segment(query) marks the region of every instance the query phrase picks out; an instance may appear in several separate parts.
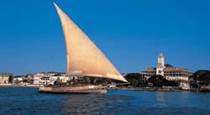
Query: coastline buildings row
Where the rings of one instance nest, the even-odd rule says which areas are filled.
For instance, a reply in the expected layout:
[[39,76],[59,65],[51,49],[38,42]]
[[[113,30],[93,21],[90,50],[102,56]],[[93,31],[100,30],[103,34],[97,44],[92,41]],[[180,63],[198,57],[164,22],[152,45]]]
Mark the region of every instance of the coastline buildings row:
[[56,81],[63,82],[61,83],[66,83],[66,82],[71,79],[69,78],[67,74],[59,72],[41,72],[39,73],[31,74],[15,76],[11,76],[13,75],[9,73],[0,73],[0,85],[10,85],[27,86],[37,86],[50,85],[54,85]]
[[[10,83],[11,84],[25,86],[33,85],[34,86],[53,85],[58,81],[64,83],[66,83],[72,79],[72,78],[67,75],[67,74],[59,72],[42,72],[38,73],[19,76],[12,76],[12,74],[8,73],[1,73],[0,76],[0,85],[8,84]],[[147,80],[148,79],[153,76],[157,75],[161,76],[170,81],[175,81],[179,83],[181,88],[186,89],[190,89],[190,85],[189,80],[190,82],[190,76],[194,75],[193,74],[193,73],[184,68],[176,67],[173,66],[168,64],[165,64],[165,59],[162,53],[158,56],[157,65],[155,68],[148,68],[144,71],[140,72],[140,74],[144,76]]]

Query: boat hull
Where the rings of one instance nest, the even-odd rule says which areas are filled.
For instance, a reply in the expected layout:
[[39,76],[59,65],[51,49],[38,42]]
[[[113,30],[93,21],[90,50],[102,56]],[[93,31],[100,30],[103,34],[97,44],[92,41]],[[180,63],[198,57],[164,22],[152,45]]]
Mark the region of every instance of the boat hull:
[[90,85],[86,86],[72,86],[68,87],[70,86],[66,87],[40,87],[39,90],[40,93],[47,93],[62,94],[88,94],[92,93],[105,94],[107,93],[107,89],[104,89],[106,88],[99,86]]

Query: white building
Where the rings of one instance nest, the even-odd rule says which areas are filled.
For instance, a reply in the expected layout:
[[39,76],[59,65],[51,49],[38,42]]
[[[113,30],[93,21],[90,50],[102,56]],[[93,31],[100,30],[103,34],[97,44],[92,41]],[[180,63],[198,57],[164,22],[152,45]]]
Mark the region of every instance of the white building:
[[144,71],[140,73],[143,74],[147,79],[151,77],[151,76],[158,75],[164,76],[167,80],[176,81],[189,81],[189,78],[192,74],[192,72],[191,72],[186,69],[178,67],[175,67],[171,65],[167,64],[165,64],[165,60],[163,54],[161,53],[158,58],[157,67],[155,68],[148,68]]
[[64,83],[66,83],[69,79],[69,78],[66,74],[62,73],[50,72],[48,73],[38,73],[33,75],[33,84],[36,85],[54,85],[55,81],[59,80],[60,81]]
[[9,84],[11,81],[10,80],[12,76],[12,74],[8,73],[0,73],[0,84]]

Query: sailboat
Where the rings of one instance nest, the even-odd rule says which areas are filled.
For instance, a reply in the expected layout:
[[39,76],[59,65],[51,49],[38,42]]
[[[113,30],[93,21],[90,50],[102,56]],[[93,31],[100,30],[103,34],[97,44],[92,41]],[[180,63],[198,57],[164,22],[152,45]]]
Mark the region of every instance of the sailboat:
[[[58,6],[55,2],[54,5],[60,18],[64,35],[66,45],[67,65],[67,74],[71,76],[83,76],[81,77],[89,76],[97,78],[102,78],[111,79],[124,82],[128,82],[127,81],[119,72],[115,67],[102,52],[89,38],[72,20],[72,19],[65,14]],[[73,85],[75,86],[55,87],[40,87],[39,90],[40,92],[51,93],[106,93],[107,91],[106,87],[105,87],[101,85]]]

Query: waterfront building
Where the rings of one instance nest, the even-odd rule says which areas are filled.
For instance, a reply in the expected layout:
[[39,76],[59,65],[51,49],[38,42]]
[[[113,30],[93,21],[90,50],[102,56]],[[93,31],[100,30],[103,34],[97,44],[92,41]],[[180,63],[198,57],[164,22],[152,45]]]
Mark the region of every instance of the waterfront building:
[[25,75],[21,75],[15,76],[13,77],[12,82],[14,85],[18,85],[22,86],[31,85],[33,84],[33,75],[32,74],[29,74]]
[[33,75],[33,84],[36,85],[54,85],[55,81],[59,80],[60,82],[65,83],[71,79],[64,73],[52,72],[45,73],[43,72],[41,73],[37,73]]
[[189,81],[189,78],[193,73],[189,71],[186,69],[178,67],[175,67],[169,64],[165,64],[165,60],[163,54],[161,53],[158,58],[158,60],[157,67],[155,68],[148,68],[144,71],[140,73],[143,74],[147,79],[151,77],[152,76],[156,75],[160,75],[166,78],[167,80],[174,81],[184,82]]
[[12,74],[8,73],[0,73],[0,84],[9,84],[11,81]]
[[15,84],[22,84],[23,82],[23,76],[14,76],[12,80],[12,83]]

